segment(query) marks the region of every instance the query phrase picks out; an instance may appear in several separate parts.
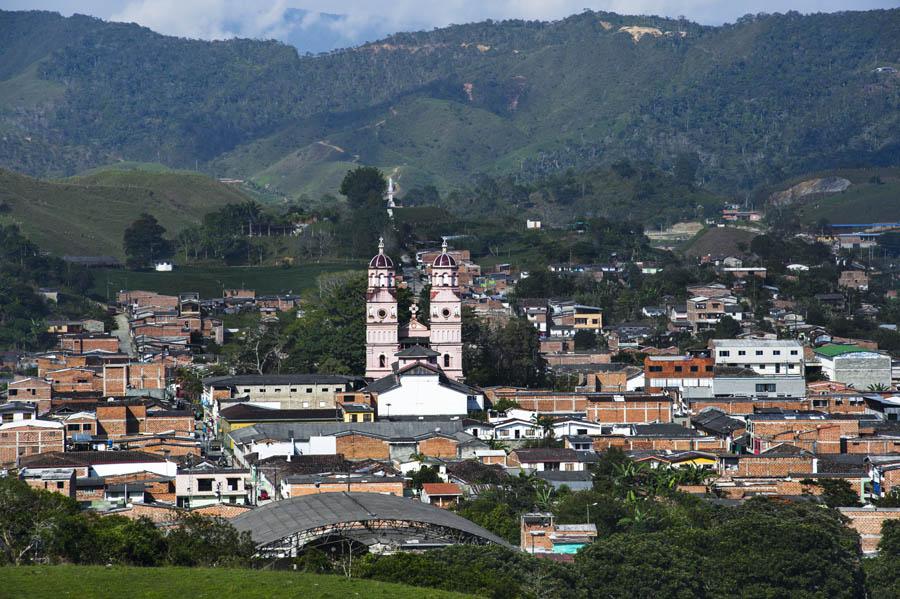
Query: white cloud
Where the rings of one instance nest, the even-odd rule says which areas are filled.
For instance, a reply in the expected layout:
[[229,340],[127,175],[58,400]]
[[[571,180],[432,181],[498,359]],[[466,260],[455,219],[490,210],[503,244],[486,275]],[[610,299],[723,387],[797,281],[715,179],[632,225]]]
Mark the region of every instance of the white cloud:
[[115,21],[134,22],[164,34],[203,39],[225,39],[235,37],[248,37],[279,38],[285,33],[287,25],[284,20],[284,13],[288,6],[288,0],[271,0],[267,2],[250,2],[239,0],[134,0],[126,3],[122,9],[107,17]]
[[[492,18],[559,19],[587,8],[629,14],[656,14],[666,16],[683,16],[705,24],[716,24],[734,20],[743,14],[760,12],[861,10],[896,6],[896,0],[0,0],[0,8],[56,10],[66,15],[78,12],[118,21],[136,22],[164,34],[206,39],[245,37],[286,39],[296,32],[331,32],[329,39],[342,45],[354,44],[392,32],[425,29]],[[287,22],[283,15],[289,7],[311,11],[298,21]],[[337,18],[323,18],[318,12],[341,16]]]

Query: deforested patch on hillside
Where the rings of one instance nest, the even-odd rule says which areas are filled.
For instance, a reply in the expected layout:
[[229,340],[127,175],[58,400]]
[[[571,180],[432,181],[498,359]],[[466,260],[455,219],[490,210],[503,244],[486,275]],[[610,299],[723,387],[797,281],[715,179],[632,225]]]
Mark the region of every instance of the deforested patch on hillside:
[[776,205],[787,205],[806,196],[817,194],[830,194],[844,192],[850,187],[851,181],[842,177],[831,176],[827,177],[810,179],[799,183],[783,191],[773,193],[770,197],[770,201]]

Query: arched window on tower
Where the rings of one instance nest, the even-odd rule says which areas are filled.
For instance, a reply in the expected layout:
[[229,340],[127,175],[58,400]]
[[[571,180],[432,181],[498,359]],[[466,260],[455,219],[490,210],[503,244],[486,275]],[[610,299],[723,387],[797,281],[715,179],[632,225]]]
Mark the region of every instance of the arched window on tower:
[[449,277],[447,273],[442,274],[442,285],[445,286],[449,286]]
[[386,358],[383,354],[379,356],[379,367],[381,368],[385,368],[386,366]]
[[449,368],[451,364],[451,358],[449,354],[445,354],[443,358],[443,363],[444,368]]
[[386,276],[384,273],[380,273],[379,276],[379,286],[381,287],[385,287]]

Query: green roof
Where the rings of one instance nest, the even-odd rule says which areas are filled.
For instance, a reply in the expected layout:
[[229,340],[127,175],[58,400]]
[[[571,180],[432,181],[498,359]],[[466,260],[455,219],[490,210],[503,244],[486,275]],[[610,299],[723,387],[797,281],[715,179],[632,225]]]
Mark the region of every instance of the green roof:
[[841,355],[850,353],[867,352],[873,351],[868,349],[862,348],[856,345],[844,344],[827,344],[813,350],[815,353],[830,358]]

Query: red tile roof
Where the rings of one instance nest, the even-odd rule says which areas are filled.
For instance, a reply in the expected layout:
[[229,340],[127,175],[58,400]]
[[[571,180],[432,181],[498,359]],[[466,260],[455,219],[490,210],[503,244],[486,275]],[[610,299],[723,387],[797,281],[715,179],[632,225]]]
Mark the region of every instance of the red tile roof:
[[422,490],[430,496],[455,495],[462,495],[461,489],[457,484],[451,483],[425,483]]

